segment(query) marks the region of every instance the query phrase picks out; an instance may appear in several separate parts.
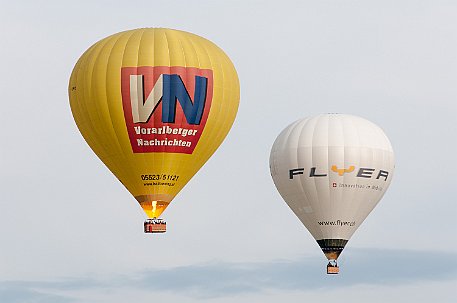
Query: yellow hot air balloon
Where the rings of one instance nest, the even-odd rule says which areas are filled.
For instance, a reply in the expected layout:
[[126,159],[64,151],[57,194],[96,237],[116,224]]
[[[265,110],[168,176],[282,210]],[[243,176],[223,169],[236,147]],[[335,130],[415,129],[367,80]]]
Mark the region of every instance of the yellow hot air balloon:
[[94,44],[83,54],[74,67],[69,84],[69,96],[71,109],[76,123],[85,140],[97,155],[137,200],[150,220],[145,221],[145,232],[164,232],[166,225],[159,217],[184,186],[218,148],[228,133],[234,121],[239,106],[239,83],[236,71],[228,56],[216,45],[204,38],[187,32],[160,28],[143,28],[117,33]]

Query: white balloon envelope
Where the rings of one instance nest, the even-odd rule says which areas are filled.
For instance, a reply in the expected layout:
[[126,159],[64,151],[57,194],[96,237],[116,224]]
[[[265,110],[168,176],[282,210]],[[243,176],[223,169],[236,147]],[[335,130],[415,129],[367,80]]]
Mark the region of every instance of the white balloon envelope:
[[316,240],[330,262],[327,269],[329,273],[338,273],[336,260],[353,234],[381,199],[390,184],[394,170],[394,155],[391,143],[381,128],[369,121],[357,116],[342,114],[324,114],[296,121],[281,132],[273,144],[270,156],[270,171],[277,189],[284,200]]

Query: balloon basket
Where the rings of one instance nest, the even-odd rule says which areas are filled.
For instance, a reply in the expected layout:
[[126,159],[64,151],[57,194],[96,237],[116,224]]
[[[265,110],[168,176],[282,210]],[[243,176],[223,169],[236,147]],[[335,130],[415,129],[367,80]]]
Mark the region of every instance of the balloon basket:
[[166,232],[166,222],[162,219],[158,218],[154,218],[152,219],[147,219],[144,223],[144,233],[162,233]]
[[337,264],[335,263],[337,262],[329,262],[327,266],[327,274],[338,274],[339,272],[339,268]]

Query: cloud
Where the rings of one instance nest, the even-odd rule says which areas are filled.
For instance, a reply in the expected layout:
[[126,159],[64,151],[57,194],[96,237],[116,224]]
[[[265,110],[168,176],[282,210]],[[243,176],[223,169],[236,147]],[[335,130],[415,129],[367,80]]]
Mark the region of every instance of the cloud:
[[36,281],[14,281],[0,282],[0,301],[12,303],[19,302],[31,302],[35,303],[48,302],[72,302],[76,300],[73,296],[79,292],[105,292],[126,290],[131,291],[159,293],[166,292],[194,298],[212,298],[261,293],[267,291],[280,291],[278,292],[325,290],[350,287],[358,285],[395,286],[432,281],[451,281],[457,279],[456,253],[449,253],[418,251],[359,249],[351,248],[341,262],[341,274],[337,276],[329,276],[325,274],[325,261],[312,257],[303,257],[297,260],[282,260],[254,263],[233,263],[217,262],[164,269],[149,269],[142,272],[129,275],[119,275],[103,280],[91,278],[82,278],[50,282]]
[[152,270],[144,272],[132,286],[141,288],[146,287],[175,292],[182,292],[192,295],[207,297],[253,292],[259,292],[267,289],[284,290],[312,290],[318,288],[327,288],[344,287],[362,284],[381,285],[391,285],[406,284],[424,281],[438,281],[457,278],[457,265],[454,253],[425,252],[392,250],[352,249],[340,263],[342,273],[338,276],[329,276],[324,273],[326,262],[321,259],[306,257],[293,261],[281,260],[264,263],[215,263],[189,266],[157,271]]
[[[74,302],[74,299],[70,297],[55,294],[51,293],[49,288],[45,287],[44,290],[39,290],[41,282],[32,282],[17,281],[13,282],[0,282],[0,302],[17,303],[61,303]],[[50,287],[54,288],[55,286]]]

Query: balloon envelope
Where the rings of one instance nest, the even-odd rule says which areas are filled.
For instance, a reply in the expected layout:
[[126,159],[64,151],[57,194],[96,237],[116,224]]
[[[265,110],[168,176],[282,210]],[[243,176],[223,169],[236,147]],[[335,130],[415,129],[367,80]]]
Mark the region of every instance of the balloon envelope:
[[97,155],[136,199],[150,218],[159,217],[176,195],[216,150],[228,133],[235,119],[239,102],[239,82],[234,66],[225,53],[212,42],[193,34],[176,30],[157,28],[146,28],[122,32],[108,37],[94,44],[83,54],[74,67],[69,84],[69,96],[71,109],[76,123],[85,140]]
[[392,179],[394,168],[394,155],[391,144],[382,130],[372,122],[356,116],[340,114],[324,114],[294,122],[280,133],[273,145],[270,156],[270,171],[276,187],[284,200],[316,240],[329,260],[336,260],[349,239],[380,200],[386,191]]

